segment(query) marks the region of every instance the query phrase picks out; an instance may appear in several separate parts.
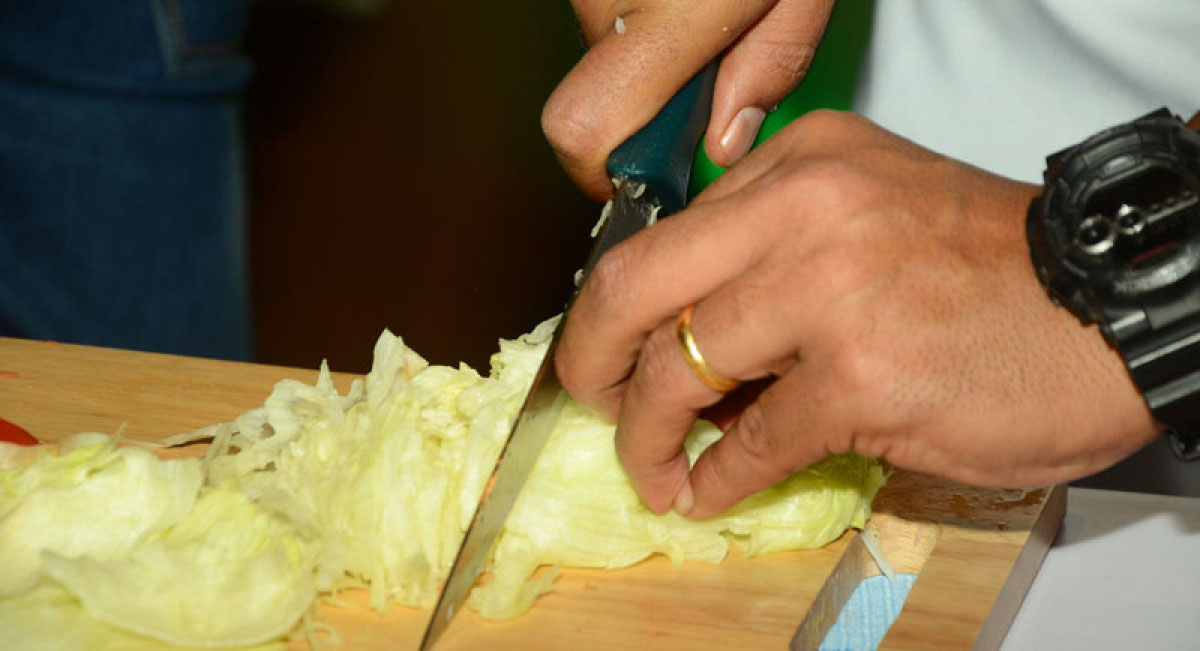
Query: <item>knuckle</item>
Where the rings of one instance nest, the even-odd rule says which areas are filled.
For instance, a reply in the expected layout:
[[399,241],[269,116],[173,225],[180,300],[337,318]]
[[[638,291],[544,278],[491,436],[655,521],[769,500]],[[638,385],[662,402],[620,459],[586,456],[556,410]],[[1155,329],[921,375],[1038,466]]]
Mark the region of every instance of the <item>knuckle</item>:
[[554,366],[558,379],[568,394],[585,403],[592,390],[592,386],[588,381],[590,374],[583,369],[572,348],[562,344],[556,352],[554,360]]
[[846,113],[832,109],[820,108],[811,111],[797,118],[796,124],[806,130],[819,133],[842,129],[846,119]]
[[860,455],[893,461],[906,458],[904,451],[905,446],[903,440],[899,441],[891,437],[879,435],[872,436],[859,436],[845,452],[852,451]]
[[777,470],[781,463],[779,451],[779,437],[771,421],[762,405],[756,402],[748,406],[739,416],[736,424],[737,440],[747,458],[758,466]]
[[754,58],[766,78],[771,80],[772,84],[776,86],[779,93],[786,92],[795,86],[805,75],[812,61],[813,49],[799,45],[796,40],[781,37],[759,39],[753,43]]
[[819,279],[814,284],[814,290],[827,299],[826,303],[836,302],[842,298],[852,296],[859,292],[871,282],[869,256],[858,250],[858,246],[831,241],[812,254],[808,274],[810,278]]
[[874,142],[878,135],[878,129],[865,118],[851,112],[831,109],[816,109],[799,117],[793,122],[788,131],[790,141],[795,146],[817,143],[832,156],[845,157],[852,151]]
[[877,181],[873,181],[857,162],[838,152],[810,154],[801,159],[793,161],[788,172],[783,190],[789,204],[804,207],[805,223],[819,222],[828,228],[842,230],[851,224],[852,219],[861,207],[869,205],[877,191]]
[[874,183],[853,160],[839,154],[815,157],[804,166],[801,178],[805,190],[810,196],[814,193],[828,205],[847,207],[857,204]]
[[893,366],[886,355],[881,353],[878,348],[872,345],[869,333],[864,333],[862,326],[842,329],[842,340],[834,346],[833,358],[830,364],[830,381],[846,399],[860,405],[873,405],[877,408],[886,403],[886,398],[891,394],[890,387],[892,375],[889,369]]
[[606,319],[625,313],[635,298],[636,289],[634,268],[637,259],[630,246],[623,243],[609,250],[601,257],[588,275],[581,294],[581,300],[586,301],[588,312],[595,314],[597,318]]
[[829,132],[838,133],[857,129],[866,123],[866,119],[853,112],[826,108],[821,108],[810,111],[796,120],[804,125],[807,129],[818,132]]
[[675,386],[673,380],[678,378],[679,355],[673,335],[673,330],[666,328],[658,328],[648,336],[640,352],[637,370],[635,376],[640,388],[644,391],[660,392]]
[[597,359],[592,355],[589,347],[576,345],[578,340],[572,328],[568,325],[559,344],[556,348],[553,361],[555,373],[564,390],[576,401],[593,409],[609,420],[614,420],[618,412],[624,396],[625,385],[622,381],[612,385],[600,378],[603,372],[597,372]]
[[545,136],[553,151],[562,161],[565,167],[577,166],[586,156],[594,130],[589,127],[590,122],[584,117],[547,104],[542,117],[542,128]]
[[615,17],[628,10],[621,4],[615,4],[611,2],[598,2],[594,0],[572,0],[571,3],[584,38],[584,43],[589,47],[593,46],[605,33],[612,29]]
[[548,142],[554,151],[564,162],[567,167],[579,167],[597,156],[597,152],[603,147],[603,133],[601,129],[600,118],[591,107],[592,105],[576,95],[570,88],[561,88],[545,103],[541,116],[541,127]]

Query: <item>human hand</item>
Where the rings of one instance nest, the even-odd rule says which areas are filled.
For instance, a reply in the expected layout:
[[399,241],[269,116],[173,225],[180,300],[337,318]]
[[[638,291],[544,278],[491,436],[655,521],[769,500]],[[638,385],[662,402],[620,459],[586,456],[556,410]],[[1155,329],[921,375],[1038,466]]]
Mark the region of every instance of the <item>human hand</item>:
[[[725,50],[715,85],[711,117],[706,136],[706,151],[713,162],[727,168],[749,150],[765,115],[800,82],[808,68],[832,8],[833,0],[573,0],[589,50],[547,100],[542,117],[543,130],[565,169],[588,194],[598,199],[607,198],[613,189],[604,170],[609,153],[649,121],[688,80]],[[614,25],[620,16],[624,33],[618,33]]]
[[[885,459],[897,466],[985,486],[1042,485],[1076,478],[1106,468],[1150,441],[1157,428],[1119,357],[1094,326],[1087,327],[1051,302],[1033,272],[1024,232],[1025,209],[1038,188],[995,176],[920,148],[852,114],[817,112],[797,120],[721,177],[687,209],[633,236],[608,252],[590,274],[569,315],[557,353],[557,373],[572,396],[618,421],[616,445],[619,457],[648,506],[658,513],[672,507],[694,519],[712,515],[830,454],[852,452]],[[692,331],[708,363],[723,375],[752,384],[726,397],[702,383],[686,364],[676,341],[676,315],[693,303]],[[718,422],[726,434],[689,468],[681,443],[700,412],[717,405],[731,416]]]

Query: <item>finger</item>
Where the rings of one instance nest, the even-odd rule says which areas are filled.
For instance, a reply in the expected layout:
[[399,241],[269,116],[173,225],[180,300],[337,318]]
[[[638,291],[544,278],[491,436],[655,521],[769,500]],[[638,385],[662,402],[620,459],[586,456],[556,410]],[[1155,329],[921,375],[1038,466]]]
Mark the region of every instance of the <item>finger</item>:
[[683,443],[700,410],[721,400],[723,395],[699,381],[686,364],[677,344],[675,325],[672,321],[657,329],[647,338],[624,395],[615,440],[617,455],[639,494],[652,512],[661,513],[670,508],[680,488],[687,479],[689,466]]
[[831,393],[829,383],[823,382],[818,365],[803,363],[795,366],[760,394],[759,398],[745,409],[721,439],[708,448],[696,461],[681,492],[690,492],[691,509],[682,513],[691,519],[702,519],[727,510],[748,496],[776,484],[797,470],[817,462],[833,453],[849,451],[850,422],[838,396]]
[[711,422],[719,429],[724,431],[731,426],[738,416],[749,404],[753,403],[764,390],[770,385],[774,378],[764,378],[745,383],[726,395],[717,403],[700,411],[699,418]]
[[[721,401],[726,395],[712,389],[698,378],[687,363],[677,339],[676,322],[663,323],[647,337],[621,399],[616,441],[618,456],[646,504],[658,513],[666,510],[672,503],[684,514],[691,508],[692,499],[683,488],[689,468],[683,444],[700,411]],[[795,363],[798,348],[790,327],[796,325],[789,305],[781,305],[777,295],[778,282],[769,271],[756,267],[695,305],[691,319],[692,333],[705,361],[720,375],[744,381],[787,372]]]
[[722,401],[725,395],[709,387],[697,378],[685,361],[677,340],[676,325],[673,321],[657,329],[647,337],[637,364],[626,386],[615,440],[618,457],[648,507],[656,513],[662,513],[675,504],[681,511],[689,507],[677,504],[677,496],[687,480],[689,465],[683,443],[701,411]]
[[718,177],[698,194],[689,205],[695,207],[726,198],[748,188],[752,185],[760,189],[768,188],[781,177],[781,159],[764,148],[760,148],[746,156],[736,165]]
[[[766,11],[775,0],[758,0],[743,2],[695,2],[691,0],[662,0],[654,2],[612,3],[603,8],[588,4],[581,8],[602,18],[582,18],[585,34],[593,35],[594,44],[554,91],[543,109],[542,128],[566,171],[589,194],[597,198],[607,198],[612,190],[604,169],[609,152],[648,122],[663,107],[672,95]],[[618,17],[622,20],[621,34],[614,29]]]
[[610,418],[616,418],[624,382],[635,364],[646,336],[660,326],[671,321],[681,310],[748,269],[770,244],[770,231],[760,223],[762,215],[768,214],[762,198],[737,196],[691,208],[638,233],[607,252],[591,272],[567,316],[567,322],[556,352],[558,376],[573,397]]
[[832,152],[843,152],[856,141],[846,132],[872,127],[865,120],[852,114],[827,111],[813,111],[796,119],[760,147],[751,152],[710,184],[691,202],[693,206],[720,199],[754,186],[764,191],[782,180],[784,176],[794,171],[797,160],[821,161]]
[[833,0],[782,0],[739,38],[723,57],[716,82],[712,114],[706,137],[706,152],[715,164],[728,169],[749,151],[767,113],[788,95],[802,80],[810,65],[833,6]]

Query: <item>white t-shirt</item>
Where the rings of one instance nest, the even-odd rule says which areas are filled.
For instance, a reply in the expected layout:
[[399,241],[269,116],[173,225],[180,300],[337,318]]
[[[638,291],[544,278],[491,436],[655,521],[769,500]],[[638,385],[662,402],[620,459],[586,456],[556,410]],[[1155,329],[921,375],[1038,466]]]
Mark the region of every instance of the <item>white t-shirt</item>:
[[1200,108],[1200,3],[1195,0],[877,0],[874,27],[855,108],[885,127],[934,150],[1016,179],[1040,183],[1045,156],[1108,126],[1131,119],[1164,105],[1186,119]]
[[[877,0],[875,21],[855,108],[885,127],[928,148],[1012,178],[1040,184],[1046,156],[1111,125],[1124,122],[1164,105],[1185,119],[1200,109],[1200,0]],[[1162,440],[1110,470],[1086,481],[1089,486],[1200,496],[1200,465],[1176,462]]]

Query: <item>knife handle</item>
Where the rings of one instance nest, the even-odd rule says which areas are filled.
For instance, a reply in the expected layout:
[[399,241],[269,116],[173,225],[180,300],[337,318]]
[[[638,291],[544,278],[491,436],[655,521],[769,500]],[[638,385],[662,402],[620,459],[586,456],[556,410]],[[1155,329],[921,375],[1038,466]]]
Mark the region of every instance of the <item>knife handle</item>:
[[717,66],[715,60],[689,81],[661,110],[652,120],[612,152],[607,163],[607,171],[611,176],[635,179],[646,183],[648,190],[662,202],[662,215],[678,212],[686,205],[688,185],[696,148],[709,120]]

